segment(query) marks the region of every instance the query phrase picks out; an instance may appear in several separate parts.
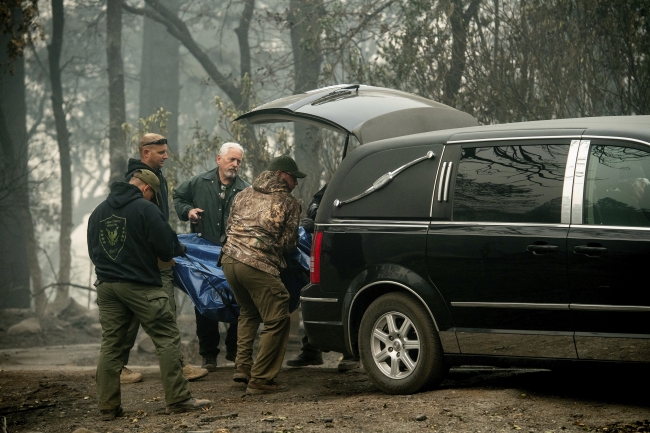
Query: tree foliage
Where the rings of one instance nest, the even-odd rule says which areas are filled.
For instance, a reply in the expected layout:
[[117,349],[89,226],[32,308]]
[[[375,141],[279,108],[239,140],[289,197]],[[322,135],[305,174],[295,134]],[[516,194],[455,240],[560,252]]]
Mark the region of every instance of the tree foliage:
[[[39,13],[38,4],[38,0],[3,0],[0,4],[0,34],[8,36],[5,47],[0,48],[6,50],[7,56],[10,62],[23,55],[25,48],[37,39],[44,39],[43,31],[38,19]],[[17,20],[15,15],[18,15]]]

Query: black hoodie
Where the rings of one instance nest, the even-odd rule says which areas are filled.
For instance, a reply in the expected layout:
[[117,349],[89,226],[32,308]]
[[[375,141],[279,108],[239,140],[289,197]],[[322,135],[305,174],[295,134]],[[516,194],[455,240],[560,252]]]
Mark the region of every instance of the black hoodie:
[[127,171],[125,175],[125,179],[128,183],[136,170],[142,170],[144,169],[152,171],[158,178],[160,183],[160,192],[156,196],[157,204],[163,214],[166,221],[169,221],[169,210],[168,187],[167,182],[162,172],[162,169],[154,170],[138,159],[130,158],[128,161]]
[[182,253],[182,247],[176,235],[164,218],[159,208],[153,203],[145,199],[139,188],[129,183],[116,182],[111,185],[109,196],[91,214],[88,224],[87,239],[89,255],[96,268],[97,277],[100,281],[113,282],[132,282],[149,285],[162,286],[157,257],[165,262]]

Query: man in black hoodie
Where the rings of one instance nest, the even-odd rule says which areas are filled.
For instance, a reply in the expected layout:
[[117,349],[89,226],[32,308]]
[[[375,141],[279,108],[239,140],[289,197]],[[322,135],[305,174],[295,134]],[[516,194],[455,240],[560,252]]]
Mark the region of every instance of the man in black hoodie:
[[[162,171],[165,162],[168,158],[167,139],[161,135],[153,133],[146,133],[139,141],[139,148],[140,160],[133,158],[129,159],[126,175],[126,181],[130,180],[136,170],[151,170],[156,176],[160,185],[159,190],[152,201],[157,204],[165,220],[169,222],[169,206],[167,182]],[[142,380],[142,374],[134,372],[127,368],[130,352],[134,345],[136,340],[140,323],[134,315],[128,330],[123,350],[123,367],[120,377],[121,383],[134,383]],[[168,295],[172,311],[176,318],[176,306],[174,294],[172,265],[174,261],[166,262],[158,261],[164,289]],[[207,369],[195,367],[183,362],[183,374],[187,380],[192,381],[205,376],[209,373]]]
[[108,198],[95,209],[89,219],[87,237],[89,255],[95,267],[97,278],[97,299],[102,330],[102,339],[96,377],[99,409],[103,420],[112,420],[122,415],[120,384],[120,374],[123,366],[122,350],[127,330],[133,316],[137,318],[155,345],[160,367],[168,414],[200,409],[210,405],[210,400],[199,400],[192,397],[187,380],[183,377],[180,348],[180,334],[170,304],[168,294],[164,291],[158,260],[168,261],[184,252],[184,248],[156,205],[150,202],[160,191],[160,183],[154,173],[148,170],[134,171],[129,183],[113,182]]

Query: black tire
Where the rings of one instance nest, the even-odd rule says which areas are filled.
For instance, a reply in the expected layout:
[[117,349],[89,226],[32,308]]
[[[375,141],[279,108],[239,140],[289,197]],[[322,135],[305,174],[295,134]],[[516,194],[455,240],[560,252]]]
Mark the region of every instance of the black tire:
[[365,370],[374,384],[382,391],[389,394],[412,394],[422,389],[436,387],[443,379],[449,369],[444,362],[439,336],[432,319],[427,310],[410,294],[394,292],[381,296],[372,303],[366,311],[360,324],[359,339],[360,356]]

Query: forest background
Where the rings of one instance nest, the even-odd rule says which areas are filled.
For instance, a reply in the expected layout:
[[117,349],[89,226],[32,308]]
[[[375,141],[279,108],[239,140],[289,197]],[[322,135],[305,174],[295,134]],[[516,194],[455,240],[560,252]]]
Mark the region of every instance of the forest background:
[[[71,299],[92,309],[94,273],[84,244],[87,215],[107,196],[109,182],[123,179],[128,157],[137,157],[137,140],[146,132],[159,132],[168,137],[171,156],[163,170],[172,188],[193,175],[215,166],[214,158],[222,142],[237,141],[246,148],[242,176],[250,182],[275,155],[290,153],[309,176],[294,194],[304,203],[329,179],[339,162],[345,136],[302,124],[278,124],[268,128],[231,120],[262,103],[332,84],[364,84],[395,88],[433,99],[474,115],[483,124],[591,116],[650,114],[650,3],[646,0],[50,0],[1,0],[0,9],[0,308],[32,308],[37,314],[56,313],[67,307]],[[172,210],[171,223],[178,232],[189,231]]]

